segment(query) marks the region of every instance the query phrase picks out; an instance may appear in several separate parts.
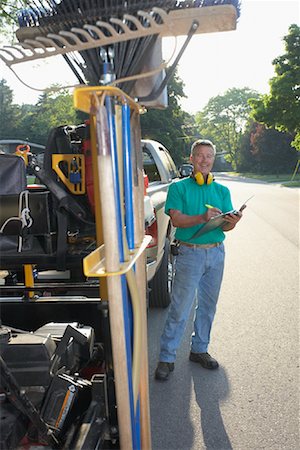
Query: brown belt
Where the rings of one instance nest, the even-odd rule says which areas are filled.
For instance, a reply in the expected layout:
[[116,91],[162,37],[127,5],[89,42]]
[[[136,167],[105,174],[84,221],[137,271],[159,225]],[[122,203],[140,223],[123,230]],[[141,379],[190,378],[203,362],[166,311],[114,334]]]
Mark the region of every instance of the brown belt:
[[181,245],[193,248],[200,248],[207,249],[217,247],[221,245],[221,242],[209,244],[197,244],[182,242],[180,240],[180,245]]

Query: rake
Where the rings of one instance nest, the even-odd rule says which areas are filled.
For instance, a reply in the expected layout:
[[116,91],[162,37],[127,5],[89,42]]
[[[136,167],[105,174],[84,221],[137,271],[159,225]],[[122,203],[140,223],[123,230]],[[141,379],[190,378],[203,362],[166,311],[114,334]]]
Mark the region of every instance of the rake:
[[[20,11],[18,17],[20,27],[16,33],[19,44],[10,47],[6,46],[0,49],[0,57],[8,67],[22,62],[45,58],[56,55],[62,55],[81,84],[95,85],[116,83],[127,94],[132,95],[137,79],[151,60],[157,61],[162,37],[186,35],[187,39],[179,53],[180,57],[192,36],[198,33],[233,30],[240,12],[240,2],[235,0],[92,0],[28,0],[29,7]],[[180,58],[177,58],[164,81],[163,88],[156,89],[155,95],[160,95]],[[153,93],[148,92],[146,102],[153,98]]]

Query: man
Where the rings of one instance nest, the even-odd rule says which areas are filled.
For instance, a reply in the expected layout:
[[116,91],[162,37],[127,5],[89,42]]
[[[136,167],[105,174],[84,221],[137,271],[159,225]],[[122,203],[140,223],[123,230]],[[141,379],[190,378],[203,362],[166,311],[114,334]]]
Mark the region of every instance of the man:
[[194,330],[191,340],[191,350],[189,359],[207,369],[218,369],[218,362],[207,353],[211,330],[222,280],[224,264],[224,246],[225,232],[233,229],[242,216],[241,212],[226,215],[226,224],[194,238],[194,234],[212,218],[223,212],[233,211],[230,193],[228,188],[214,181],[211,171],[215,159],[216,151],[212,142],[207,140],[198,140],[192,145],[190,160],[194,167],[193,176],[185,178],[170,186],[164,211],[170,216],[173,225],[176,229],[175,237],[179,242],[178,255],[176,259],[176,270],[172,292],[172,299],[162,336],[160,342],[161,346],[159,360],[155,373],[155,378],[162,381],[167,380],[174,367],[176,352],[180,344],[194,301],[197,290],[197,305],[194,318]]

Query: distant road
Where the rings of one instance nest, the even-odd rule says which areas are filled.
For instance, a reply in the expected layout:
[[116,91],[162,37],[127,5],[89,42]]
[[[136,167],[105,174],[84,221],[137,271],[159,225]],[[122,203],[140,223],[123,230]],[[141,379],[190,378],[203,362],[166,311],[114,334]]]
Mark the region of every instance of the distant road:
[[248,179],[232,177],[218,173],[216,178],[229,187],[232,193],[233,204],[237,209],[249,197],[254,194],[237,229],[227,234],[225,275],[212,335],[210,353],[218,359],[220,366],[219,371],[209,372],[188,360],[190,335],[192,330],[192,317],[179,352],[174,371],[166,383],[156,382],[153,378],[159,350],[159,339],[167,311],[150,309],[148,326],[150,379],[150,394],[153,450],[223,450],[227,449],[242,450],[298,450],[300,446],[299,437],[299,214],[299,189],[282,187]]

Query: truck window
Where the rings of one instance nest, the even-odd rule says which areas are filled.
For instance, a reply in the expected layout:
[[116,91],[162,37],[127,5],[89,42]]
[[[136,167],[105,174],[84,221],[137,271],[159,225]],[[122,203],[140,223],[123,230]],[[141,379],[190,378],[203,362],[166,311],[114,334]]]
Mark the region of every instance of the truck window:
[[160,148],[159,146],[161,160],[162,160],[164,165],[167,169],[170,175],[170,178],[173,179],[177,177],[178,177],[177,169],[176,168],[175,164],[170,155],[168,151],[165,147],[160,146]]
[[175,164],[168,150],[166,149],[165,148],[165,152],[167,159],[169,162],[171,178],[173,179],[178,177],[178,172]]
[[146,174],[148,176],[149,182],[160,181],[161,181],[159,172],[155,162],[152,156],[148,150],[144,147],[143,150],[143,167]]

